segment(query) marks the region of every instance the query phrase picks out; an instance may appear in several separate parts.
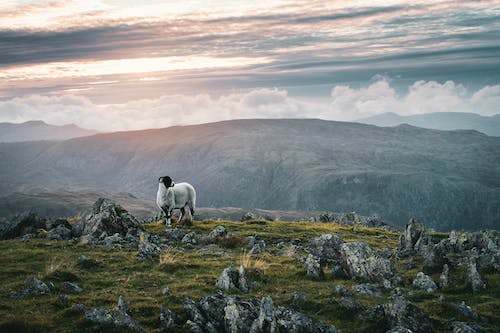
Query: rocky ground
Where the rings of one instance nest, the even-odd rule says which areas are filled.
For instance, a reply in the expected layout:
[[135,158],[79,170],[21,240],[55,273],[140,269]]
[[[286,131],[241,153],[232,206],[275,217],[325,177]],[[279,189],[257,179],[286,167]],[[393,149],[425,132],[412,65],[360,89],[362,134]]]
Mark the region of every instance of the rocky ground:
[[287,222],[247,219],[237,222],[208,220],[176,223],[168,230],[161,221],[144,223],[110,200],[100,198],[84,216],[73,219],[44,220],[33,214],[23,214],[0,225],[0,281],[0,331],[17,332],[169,331],[178,332],[483,332],[498,332],[500,328],[500,259],[499,236],[495,231],[436,233],[429,232],[420,221],[411,220],[402,233],[392,231],[375,220],[357,221],[358,217],[343,215],[322,216],[317,222]]

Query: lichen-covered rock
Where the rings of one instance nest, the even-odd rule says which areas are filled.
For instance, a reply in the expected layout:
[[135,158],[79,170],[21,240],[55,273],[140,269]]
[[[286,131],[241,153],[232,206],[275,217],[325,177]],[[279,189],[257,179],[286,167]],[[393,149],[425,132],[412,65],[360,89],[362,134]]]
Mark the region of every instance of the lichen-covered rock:
[[260,310],[258,318],[253,322],[250,332],[253,333],[263,333],[267,332],[272,333],[277,332],[277,326],[275,310],[271,296],[264,296],[261,301]]
[[20,214],[9,220],[0,223],[0,240],[10,239],[14,238],[30,233],[34,233],[37,228],[45,228],[45,221],[39,218],[35,213],[29,212],[24,213]]
[[196,239],[196,235],[194,232],[190,232],[190,233],[185,234],[181,241],[182,244],[187,245],[194,245],[197,243]]
[[386,319],[391,329],[399,328],[406,328],[410,330],[414,333],[428,333],[433,332],[432,324],[428,316],[418,307],[400,296],[396,296],[393,301],[385,306],[385,313]]
[[314,279],[323,279],[324,277],[324,273],[320,263],[320,259],[311,254],[309,254],[304,263],[304,267],[306,271],[307,276],[311,277]]
[[314,238],[310,241],[309,246],[309,252],[320,259],[321,263],[325,263],[329,261],[338,261],[340,258],[340,245],[345,242],[335,233],[325,234]]
[[124,240],[120,235],[119,233],[115,233],[114,235],[105,237],[103,241],[103,242],[107,247],[111,247],[115,244],[123,243],[124,241]]
[[466,281],[467,285],[471,287],[474,292],[477,292],[481,290],[486,288],[486,283],[477,268],[476,264],[476,260],[473,256],[469,258],[469,262],[468,269],[466,275]]
[[79,286],[71,282],[67,281],[66,281],[61,284],[62,288],[70,292],[79,293],[83,292],[83,289]]
[[156,244],[150,241],[150,237],[149,234],[145,233],[141,233],[141,234],[138,246],[138,252],[136,256],[137,261],[138,260],[145,260],[157,257],[162,253],[162,249]]
[[220,226],[215,227],[208,235],[208,239],[212,241],[218,239],[216,238],[221,238],[226,236],[227,234],[225,227],[218,225]]
[[246,271],[242,264],[238,271],[232,262],[229,268],[224,269],[216,283],[216,286],[220,289],[224,290],[228,290],[232,289],[239,290],[243,292],[248,292],[248,285],[246,279]]
[[467,323],[455,321],[449,323],[446,333],[484,333],[489,332],[481,326],[475,323]]
[[416,249],[418,246],[417,244],[422,237],[426,234],[426,230],[424,224],[412,218],[406,226],[404,232],[400,235],[398,247],[398,256],[403,257],[407,255],[415,253]]
[[378,297],[382,295],[382,291],[381,290],[377,285],[373,284],[369,284],[365,283],[367,284],[361,284],[355,285],[351,288],[353,292],[361,296],[370,297]]
[[358,311],[363,309],[365,307],[358,300],[351,295],[345,295],[340,297],[337,301],[337,302],[340,307],[345,309],[349,311]]
[[120,295],[117,307],[113,309],[109,310],[105,309],[95,309],[91,311],[86,311],[84,319],[98,325],[100,329],[113,328],[125,328],[133,331],[142,332],[144,331],[141,326],[134,321],[130,315],[128,308],[125,301]]
[[242,223],[243,222],[251,220],[254,220],[258,218],[255,214],[251,212],[249,212],[245,213],[241,218]]
[[40,280],[35,277],[34,277],[27,279],[25,282],[25,286],[26,288],[10,296],[13,298],[20,298],[32,296],[42,295],[46,295],[51,294],[51,291],[47,284]]
[[261,239],[256,239],[258,238],[251,236],[253,237],[249,237],[249,245],[251,248],[249,252],[249,254],[259,254],[263,252],[266,246],[265,241]]
[[99,198],[94,204],[90,212],[73,226],[73,234],[77,236],[89,236],[95,238],[97,238],[104,233],[110,235],[117,233],[122,236],[126,236],[130,228],[140,228],[139,221],[122,207],[116,204],[111,200],[103,198]]
[[162,307],[160,311],[160,328],[164,330],[167,330],[172,328],[176,326],[177,317],[175,313],[168,309]]
[[428,293],[431,294],[437,291],[437,287],[436,283],[432,280],[432,278],[422,272],[418,272],[415,278],[412,283],[412,286],[418,289],[424,290]]
[[165,231],[165,235],[167,239],[167,240],[176,241],[181,241],[185,235],[186,234],[182,229],[176,228],[172,228],[174,229],[168,229]]
[[364,279],[369,281],[390,283],[389,281],[395,278],[396,274],[392,260],[388,258],[381,257],[365,243],[361,242],[353,242],[351,243],[343,243],[341,246],[341,253],[342,265],[350,277]]
[[72,234],[72,232],[70,228],[63,224],[59,224],[58,226],[54,228],[49,230],[46,236],[48,239],[53,240],[61,241],[62,240],[67,240],[71,238]]
[[448,288],[450,284],[449,279],[449,268],[447,264],[445,264],[444,263],[442,272],[440,276],[439,288],[442,290],[444,290]]

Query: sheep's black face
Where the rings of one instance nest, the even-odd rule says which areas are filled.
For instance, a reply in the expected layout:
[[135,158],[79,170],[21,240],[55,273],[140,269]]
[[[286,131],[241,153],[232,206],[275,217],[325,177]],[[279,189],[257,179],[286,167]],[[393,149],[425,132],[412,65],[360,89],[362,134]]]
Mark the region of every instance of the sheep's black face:
[[171,177],[167,176],[162,176],[164,177],[159,177],[159,182],[164,184],[167,188],[171,186],[172,185],[172,181]]

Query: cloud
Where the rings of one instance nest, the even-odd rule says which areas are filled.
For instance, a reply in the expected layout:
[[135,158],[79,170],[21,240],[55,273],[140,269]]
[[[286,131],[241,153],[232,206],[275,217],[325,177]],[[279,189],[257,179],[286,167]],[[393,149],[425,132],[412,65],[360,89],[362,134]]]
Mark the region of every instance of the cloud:
[[500,97],[500,85],[486,86],[476,91],[468,91],[463,85],[448,81],[441,83],[434,81],[416,81],[400,94],[391,85],[391,81],[385,77],[376,77],[373,82],[365,87],[354,88],[346,85],[338,85],[332,88],[330,99],[303,99],[289,95],[286,90],[274,88],[263,88],[217,96],[207,94],[189,95],[165,95],[157,98],[135,100],[120,104],[96,104],[86,97],[73,95],[49,96],[32,95],[0,101],[0,121],[21,122],[32,120],[42,120],[55,125],[74,123],[83,127],[106,131],[130,130],[202,123],[232,119],[253,118],[320,118],[330,120],[353,120],[386,112],[393,112],[404,115],[449,111],[460,112],[474,112],[484,115],[491,115],[499,113]]

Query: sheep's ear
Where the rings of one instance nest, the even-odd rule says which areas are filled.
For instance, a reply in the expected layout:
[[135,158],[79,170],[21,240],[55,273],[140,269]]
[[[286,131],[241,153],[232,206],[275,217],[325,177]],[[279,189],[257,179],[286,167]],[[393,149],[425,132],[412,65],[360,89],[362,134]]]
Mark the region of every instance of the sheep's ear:
[[162,182],[163,178],[164,177],[159,177],[158,181],[161,182]]

